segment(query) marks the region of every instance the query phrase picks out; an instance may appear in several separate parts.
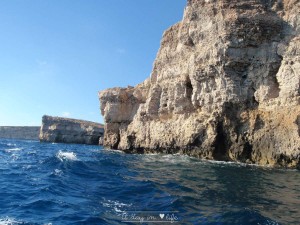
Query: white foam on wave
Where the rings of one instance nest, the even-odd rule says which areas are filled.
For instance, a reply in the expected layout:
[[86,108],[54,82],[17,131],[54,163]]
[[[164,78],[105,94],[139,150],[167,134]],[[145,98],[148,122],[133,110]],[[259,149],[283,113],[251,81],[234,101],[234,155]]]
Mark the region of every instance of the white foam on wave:
[[22,166],[22,169],[28,170],[34,167],[33,165],[26,165]]
[[12,143],[8,143],[5,145],[10,146],[16,146],[16,144]]
[[22,142],[29,143],[36,143],[41,141],[35,140],[22,140]]
[[0,218],[0,225],[11,225],[22,224],[24,223],[16,220],[16,219],[8,217],[4,217],[6,218]]
[[70,161],[74,161],[78,160],[76,154],[73,152],[63,152],[60,150],[56,155],[56,156],[59,160],[64,161],[68,160]]
[[176,162],[174,163],[179,162],[190,162],[190,158],[191,159],[189,156],[177,154],[172,154],[174,155],[166,155],[162,156],[162,159],[167,161],[168,162],[173,162],[171,163]]
[[246,163],[241,163],[230,161],[220,161],[214,160],[202,159],[198,162],[201,163],[209,163],[213,164],[226,165],[236,165],[234,164],[239,165],[237,164],[242,165],[246,165]]
[[160,162],[173,163],[171,164],[178,163],[187,163],[191,162],[191,157],[187,156],[188,155],[172,154],[168,154],[164,155],[162,154],[145,154],[147,155],[143,155],[143,160],[147,162]]
[[[108,149],[103,149],[105,150],[104,151],[114,153],[121,153],[125,154],[124,151],[120,150]],[[101,150],[98,152],[103,151],[103,150],[102,150]]]
[[274,169],[274,167],[269,165],[261,165],[250,163],[246,163],[231,161],[224,161],[208,160],[202,159],[197,163],[203,164],[207,164],[205,163],[212,164],[227,166],[231,166],[244,167],[250,167],[266,169]]
[[125,212],[125,210],[121,210],[123,209],[121,208],[128,207],[132,206],[132,204],[127,204],[117,201],[108,200],[104,200],[104,202],[102,202],[102,205],[105,207],[113,209],[116,213],[121,213]]
[[251,163],[246,163],[234,161],[221,161],[205,159],[199,159],[191,156],[178,154],[172,154],[166,155],[158,154],[148,154],[144,156],[144,161],[149,162],[158,162],[177,163],[191,163],[208,165],[209,164],[213,164],[218,165],[222,167],[229,166],[238,167],[259,168],[259,169],[272,170],[276,169],[277,170],[290,171],[294,172],[300,170],[296,169],[278,168],[278,167],[270,165],[262,165]]
[[61,176],[63,173],[63,171],[58,169],[55,169],[53,173],[55,176]]
[[18,148],[12,148],[4,150],[7,152],[10,152],[19,151],[23,149],[24,148],[20,148],[16,147]]

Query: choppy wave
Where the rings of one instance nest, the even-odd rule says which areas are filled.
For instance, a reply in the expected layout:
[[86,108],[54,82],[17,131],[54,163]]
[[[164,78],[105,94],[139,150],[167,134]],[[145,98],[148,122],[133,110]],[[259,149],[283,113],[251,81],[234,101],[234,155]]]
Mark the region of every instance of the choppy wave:
[[109,209],[113,209],[115,213],[122,213],[127,211],[125,210],[132,206],[132,204],[126,204],[119,201],[108,200],[104,199],[102,203],[103,206]]
[[[210,160],[202,159],[198,161],[198,163],[203,164],[212,164],[219,165],[224,167],[228,166],[241,167],[249,167],[265,169],[277,169],[272,166],[268,165],[264,165],[254,164],[240,162],[228,161],[224,161]],[[296,171],[298,170],[293,170]]]
[[187,155],[171,154],[168,155],[164,154],[147,154],[142,157],[142,160],[146,162],[162,162],[174,164],[175,163],[188,163],[191,161],[192,157],[186,156]]
[[57,153],[56,157],[60,160],[63,161],[68,160],[70,161],[74,161],[78,160],[76,154],[77,153],[71,152],[62,152],[61,150]]
[[23,148],[16,147],[18,148],[11,148],[4,150],[7,152],[21,151]]
[[27,143],[39,143],[41,141],[37,140],[22,140],[22,142]]
[[25,223],[16,220],[16,219],[8,217],[3,217],[5,218],[0,218],[0,225],[12,225],[23,224]]
[[[0,224],[114,224],[122,224],[121,220],[124,213],[137,212],[155,212],[176,211],[177,215],[180,220],[178,224],[230,225],[251,224],[271,225],[296,224],[300,221],[300,172],[295,170],[269,169],[230,162],[199,160],[188,156],[155,154],[149,155],[125,154],[121,151],[113,151],[103,150],[98,146],[56,144],[7,140],[0,140],[0,181],[1,185],[0,200]],[[20,150],[6,151],[6,149],[23,148]]]
[[7,146],[16,146],[16,144],[12,143],[7,143]]
[[58,169],[55,169],[53,173],[53,174],[57,176],[61,176],[63,173],[63,171]]
[[[265,165],[252,164],[240,162],[228,161],[221,161],[205,159],[198,159],[187,155],[175,154],[165,154],[155,153],[153,154],[148,154],[143,156],[143,161],[148,162],[166,162],[171,164],[178,163],[186,163],[207,164],[213,164],[222,166],[226,166],[247,167],[257,167],[267,169],[274,169],[274,167],[273,166]],[[293,171],[297,171],[296,169],[294,170],[290,170]]]
[[112,149],[105,149],[104,151],[111,153],[118,153],[125,154],[124,151]]

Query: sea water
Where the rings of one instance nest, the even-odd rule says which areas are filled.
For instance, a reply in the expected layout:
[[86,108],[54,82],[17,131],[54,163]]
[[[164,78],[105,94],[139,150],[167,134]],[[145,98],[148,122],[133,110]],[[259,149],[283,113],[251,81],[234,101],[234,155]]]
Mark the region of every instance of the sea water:
[[55,144],[30,141],[0,139],[0,225],[5,224],[177,224],[203,224],[218,225],[251,224],[255,225],[300,224],[300,172],[296,170],[277,169],[240,164],[198,160],[187,156],[175,155],[133,155],[125,154],[120,151],[104,150],[98,146]]

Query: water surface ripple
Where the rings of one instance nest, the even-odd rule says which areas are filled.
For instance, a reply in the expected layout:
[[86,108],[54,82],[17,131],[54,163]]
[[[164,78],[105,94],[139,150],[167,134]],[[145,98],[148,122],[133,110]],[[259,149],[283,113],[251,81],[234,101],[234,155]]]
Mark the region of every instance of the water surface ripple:
[[[118,151],[103,150],[98,146],[56,144],[29,141],[0,139],[0,181],[1,185],[0,200],[0,225],[5,224],[152,224],[147,220],[147,216],[152,216],[159,220],[176,224],[232,225],[237,224],[269,225],[286,224],[299,224],[300,218],[300,172],[296,170],[275,169],[232,163],[227,163],[199,160],[185,156],[175,155],[128,155]],[[166,220],[166,215],[175,216],[175,220]]]

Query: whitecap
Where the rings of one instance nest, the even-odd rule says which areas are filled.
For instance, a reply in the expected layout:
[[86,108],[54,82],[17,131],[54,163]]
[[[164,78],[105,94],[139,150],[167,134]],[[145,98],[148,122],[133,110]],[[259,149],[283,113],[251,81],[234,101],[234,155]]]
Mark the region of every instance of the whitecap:
[[115,153],[121,153],[125,154],[125,152],[121,150],[108,149],[104,149],[99,151],[103,151],[103,150],[108,152]]
[[26,140],[23,142],[32,143],[37,143],[41,141],[37,140]]
[[7,143],[7,146],[16,146],[16,144],[12,143]]
[[53,173],[55,176],[61,176],[63,173],[63,171],[58,169],[55,169]]
[[12,148],[4,150],[7,152],[19,151],[23,149],[24,148],[20,148],[16,147],[18,148]]
[[21,167],[23,168],[22,169],[28,170],[29,169],[33,168],[33,165],[25,165]]
[[3,218],[0,218],[0,225],[10,225],[23,224],[23,222],[18,221],[13,218],[7,217]]
[[224,166],[229,166],[246,167],[254,167],[265,169],[273,169],[274,167],[270,165],[262,165],[250,163],[246,163],[233,161],[225,161],[209,160],[201,159],[199,162],[199,163],[204,164],[206,163],[219,165]]
[[132,204],[127,204],[117,201],[108,200],[104,200],[104,202],[102,202],[102,205],[105,207],[113,209],[116,213],[121,213],[126,211],[121,209],[125,209],[123,208],[128,207],[132,206]]
[[62,161],[68,160],[72,161],[76,161],[77,159],[77,157],[75,153],[73,152],[65,152],[59,151],[56,155],[57,158]]
[[147,155],[143,155],[142,159],[147,162],[157,162],[174,163],[188,163],[190,162],[192,157],[186,156],[188,155],[172,154],[145,154]]
[[145,155],[150,156],[158,156],[162,154],[160,153],[148,153]]
[[119,209],[120,208],[114,207],[114,211],[118,213],[122,213],[126,211],[124,211]]
[[33,177],[31,178],[30,179],[30,180],[36,182],[41,180],[41,178]]

